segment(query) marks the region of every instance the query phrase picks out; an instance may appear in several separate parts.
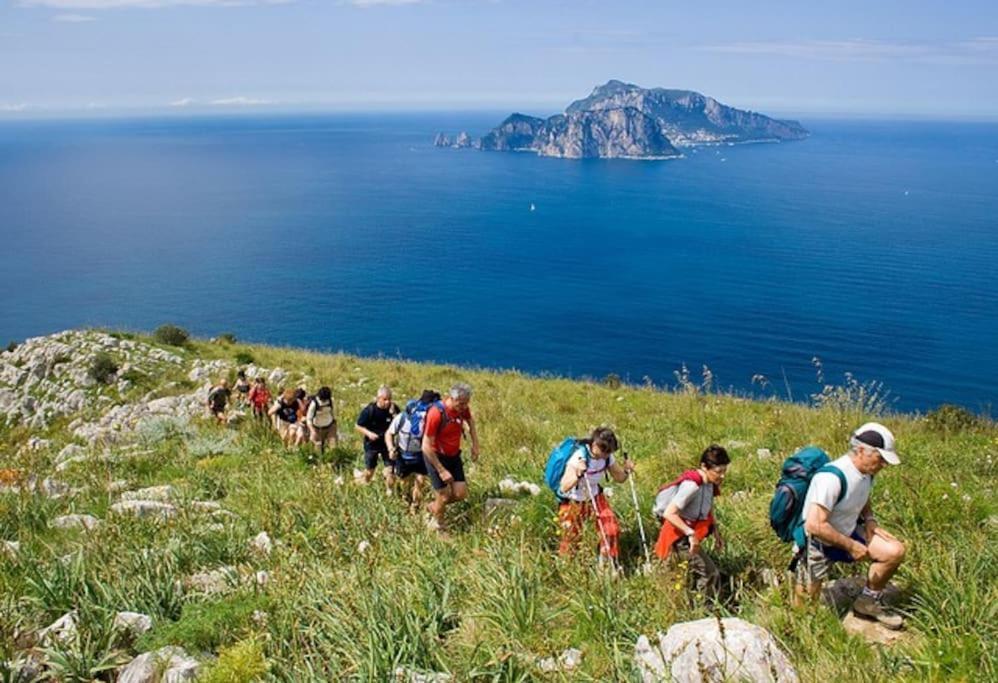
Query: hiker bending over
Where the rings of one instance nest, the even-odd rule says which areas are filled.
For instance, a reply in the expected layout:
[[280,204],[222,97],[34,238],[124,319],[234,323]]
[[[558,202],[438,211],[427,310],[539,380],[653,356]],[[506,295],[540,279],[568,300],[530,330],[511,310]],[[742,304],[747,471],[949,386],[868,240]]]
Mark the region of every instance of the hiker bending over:
[[253,409],[253,413],[255,417],[262,420],[268,414],[268,405],[271,400],[271,395],[269,390],[266,385],[266,380],[262,377],[256,377],[252,388],[249,393],[248,399]]
[[900,629],[903,625],[903,617],[883,606],[881,601],[883,590],[904,559],[906,547],[900,540],[881,527],[873,514],[870,499],[874,476],[888,464],[895,465],[900,463],[893,434],[883,425],[871,422],[861,426],[851,435],[849,452],[818,471],[810,481],[802,512],[803,525],[796,539],[797,596],[806,594],[813,598],[820,595],[821,585],[835,562],[853,563],[866,560],[870,563],[865,586],[852,605],[855,616],[877,621],[887,628]]
[[331,389],[327,386],[322,386],[316,395],[308,403],[305,420],[309,434],[309,439],[317,452],[323,453],[327,445],[331,448],[335,448],[337,444],[337,424],[331,394]]
[[369,483],[373,478],[380,458],[387,491],[391,495],[394,482],[393,468],[385,438],[385,434],[394,418],[399,412],[399,408],[392,400],[392,390],[383,384],[378,390],[375,399],[364,407],[357,418],[355,429],[363,435],[365,471],[364,482]]
[[287,387],[270,409],[268,413],[273,419],[278,432],[286,447],[290,447],[296,442],[298,434],[297,424],[298,420],[298,404],[294,389]]
[[431,406],[440,403],[440,393],[425,389],[419,399],[412,399],[406,404],[406,408],[395,416],[385,434],[385,440],[394,473],[394,479],[402,484],[402,495],[410,499],[410,512],[418,510],[427,476],[426,466],[422,453],[422,436],[426,414]]
[[714,513],[714,498],[720,494],[720,485],[724,479],[731,459],[723,447],[712,443],[701,455],[698,468],[686,471],[673,481],[662,486],[659,490],[653,511],[663,522],[655,548],[656,556],[666,561],[675,550],[673,557],[688,564],[693,587],[698,592],[710,597],[716,596],[720,586],[720,573],[711,558],[706,555],[701,546],[704,539],[713,535],[714,548],[719,551],[723,550],[723,541],[717,529]]
[[224,423],[226,420],[226,408],[230,398],[231,393],[227,379],[221,379],[217,385],[212,387],[209,392],[207,397],[206,404],[208,411],[216,418],[219,423]]
[[471,387],[465,383],[456,383],[441,404],[434,405],[427,410],[425,427],[422,442],[422,452],[426,469],[435,493],[435,499],[427,507],[431,517],[429,525],[439,530],[442,526],[445,508],[450,503],[463,500],[468,496],[462,457],[461,444],[465,424],[467,424],[471,442],[471,460],[476,463],[479,455],[479,442],[476,427],[469,407],[472,393]]
[[633,461],[625,460],[623,465],[618,464],[613,456],[620,446],[614,432],[608,427],[597,427],[588,438],[577,441],[577,447],[567,461],[560,481],[558,518],[562,536],[558,553],[563,556],[571,554],[580,536],[586,520],[592,518],[599,538],[599,556],[601,560],[618,558],[620,529],[619,523],[604,494],[601,482],[607,474],[616,482],[625,482],[634,468]]

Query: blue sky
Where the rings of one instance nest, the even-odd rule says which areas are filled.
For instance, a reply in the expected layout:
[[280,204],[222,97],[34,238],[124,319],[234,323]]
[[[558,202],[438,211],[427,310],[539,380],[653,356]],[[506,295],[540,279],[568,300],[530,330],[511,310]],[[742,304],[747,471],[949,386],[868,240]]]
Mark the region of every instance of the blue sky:
[[891,114],[998,119],[998,2],[977,0],[798,3],[632,1],[483,0],[0,0],[0,116],[49,115],[60,112],[116,112],[125,110],[212,111],[293,109],[522,109],[535,113],[553,113],[612,77],[645,85],[696,89],[731,105],[776,113]]

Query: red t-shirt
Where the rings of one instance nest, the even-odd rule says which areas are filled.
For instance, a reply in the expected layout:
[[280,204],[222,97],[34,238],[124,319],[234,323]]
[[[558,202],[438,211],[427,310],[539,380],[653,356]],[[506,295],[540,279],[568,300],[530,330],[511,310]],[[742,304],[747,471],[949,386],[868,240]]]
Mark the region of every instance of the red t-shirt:
[[449,407],[444,403],[447,416],[447,420],[441,428],[441,412],[439,408],[433,405],[427,412],[424,434],[435,437],[436,454],[451,457],[456,456],[460,452],[464,422],[472,417],[469,409],[463,412]]

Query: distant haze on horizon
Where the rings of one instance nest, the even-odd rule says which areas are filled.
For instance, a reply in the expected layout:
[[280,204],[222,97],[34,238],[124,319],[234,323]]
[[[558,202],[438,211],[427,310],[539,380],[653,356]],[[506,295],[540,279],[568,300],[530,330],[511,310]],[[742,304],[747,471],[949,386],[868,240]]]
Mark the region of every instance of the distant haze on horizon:
[[679,2],[471,0],[0,0],[0,119],[128,112],[251,112],[312,110],[523,109],[535,114],[554,113],[613,77],[648,87],[693,89],[733,106],[776,115],[796,114],[887,115],[970,118],[998,118],[998,3],[973,0],[955,5],[935,0],[915,4],[895,0],[873,3],[845,0],[824,8],[807,4],[758,6],[721,0],[703,12]]

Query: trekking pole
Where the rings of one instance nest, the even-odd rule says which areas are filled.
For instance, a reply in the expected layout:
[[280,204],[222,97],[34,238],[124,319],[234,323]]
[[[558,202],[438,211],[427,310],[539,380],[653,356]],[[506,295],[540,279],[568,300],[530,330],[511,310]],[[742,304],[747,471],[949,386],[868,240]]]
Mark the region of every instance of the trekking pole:
[[600,536],[600,545],[606,554],[614,571],[618,571],[616,563],[610,552],[609,541],[607,537],[593,493],[592,486],[587,475],[588,473],[583,475],[583,478],[586,482],[590,502],[594,512]]
[[[634,481],[634,470],[629,471],[628,479],[639,528],[644,554],[646,558],[646,567],[651,567],[651,563],[647,540],[644,527]],[[625,451],[624,455],[625,463],[629,458]]]

